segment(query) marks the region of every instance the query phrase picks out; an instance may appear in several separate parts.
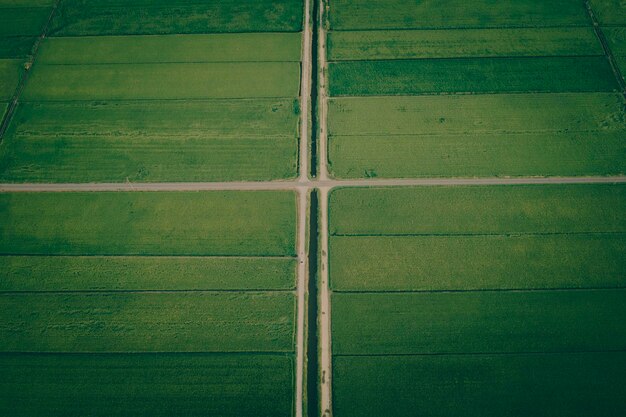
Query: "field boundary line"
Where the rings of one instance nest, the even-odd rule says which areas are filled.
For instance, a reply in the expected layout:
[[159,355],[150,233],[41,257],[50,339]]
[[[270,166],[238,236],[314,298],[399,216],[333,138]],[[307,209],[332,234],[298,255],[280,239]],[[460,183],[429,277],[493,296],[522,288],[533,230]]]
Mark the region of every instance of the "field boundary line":
[[47,36],[53,18],[61,0],[55,0],[47,20],[42,30],[42,32],[35,42],[31,51],[31,57],[29,61],[27,61],[25,69],[7,109],[3,119],[0,125],[0,143],[1,143],[15,112],[32,68],[35,64],[38,52],[41,44]]
[[183,293],[239,293],[244,294],[253,293],[257,294],[274,293],[295,293],[295,286],[291,288],[276,289],[268,288],[259,289],[255,288],[251,289],[182,289],[178,290],[170,289],[171,290],[159,289],[152,290],[146,289],[105,289],[83,290],[0,290],[0,296],[5,295],[23,295],[46,294],[50,295],[65,294],[114,294],[118,293],[139,294],[160,294]]
[[585,0],[585,6],[597,37],[601,44],[605,54],[605,56],[608,60],[613,73],[624,97],[626,97],[626,81],[625,81],[618,65],[602,29],[589,0]]
[[583,231],[579,232],[517,232],[495,233],[409,233],[403,234],[395,233],[374,233],[356,234],[345,233],[331,234],[331,237],[515,237],[538,236],[564,236],[571,235],[575,236],[600,235],[621,235],[626,234],[626,231]]
[[543,351],[527,351],[505,352],[443,352],[421,353],[381,353],[347,354],[333,354],[333,357],[390,357],[435,356],[502,356],[525,355],[552,355],[575,354],[588,354],[611,353],[626,353],[626,349],[610,349],[608,350],[565,350]]
[[332,289],[332,293],[345,294],[387,294],[391,295],[396,294],[419,294],[442,293],[456,293],[507,292],[514,292],[518,293],[531,292],[545,292],[592,291],[603,291],[622,290],[626,289],[626,283],[624,286],[604,287],[578,287],[530,288],[492,288],[470,289],[444,289],[422,290],[396,290],[392,289],[374,290],[358,290]]
[[[379,62],[395,62],[418,61],[438,61],[461,60],[495,60],[499,59],[503,60],[532,59],[572,58],[595,58],[605,56],[603,52],[596,54],[585,54],[549,55],[505,55],[483,56],[467,56],[445,57],[425,57],[403,58],[385,58],[379,59],[373,58],[355,59],[333,60],[329,60],[328,63],[336,64],[341,63]],[[413,95],[407,94],[409,96]]]
[[332,27],[326,32],[373,32],[386,31],[393,32],[416,31],[431,31],[474,30],[491,30],[514,29],[554,29],[577,28],[589,28],[587,24],[582,23],[578,24],[549,25],[543,26],[518,25],[498,26],[477,26],[473,25],[463,26],[429,26],[406,28],[400,28],[396,27],[392,28],[371,28],[345,29],[333,29]]

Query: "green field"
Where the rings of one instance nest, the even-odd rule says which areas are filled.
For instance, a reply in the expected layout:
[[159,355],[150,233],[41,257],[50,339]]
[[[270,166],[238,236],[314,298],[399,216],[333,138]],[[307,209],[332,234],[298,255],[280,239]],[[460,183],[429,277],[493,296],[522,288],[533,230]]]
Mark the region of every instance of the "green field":
[[28,56],[31,52],[33,46],[35,42],[36,38],[32,37],[0,37],[0,59],[13,58],[24,58]]
[[562,94],[524,94],[456,95],[405,97],[334,98],[329,101],[329,158],[332,172],[336,177],[353,178],[372,176],[393,177],[568,175],[614,175],[626,172],[626,155],[624,98],[619,94],[607,93],[566,93]]
[[609,46],[613,54],[617,56],[626,56],[626,23],[625,26],[617,27],[610,27],[602,28],[603,33],[604,33],[607,40]]
[[295,288],[296,259],[292,258],[282,258],[260,257],[256,258],[234,257],[194,257],[150,256],[139,257],[127,256],[0,256],[0,291],[26,292],[53,291],[111,291],[124,290],[128,291],[153,290],[185,291],[196,290],[286,290]]
[[183,63],[132,65],[103,64],[95,65],[37,65],[33,70],[23,96],[23,101],[86,100],[183,99],[230,98],[261,98],[296,97],[299,93],[300,68],[299,63],[271,62],[238,63]]
[[240,33],[236,34],[182,35],[114,36],[47,38],[42,44],[38,54],[38,62],[49,64],[101,64],[172,63],[280,61],[300,62],[301,35],[297,33]]
[[418,416],[479,417],[489,416],[510,417],[599,416],[616,416],[626,414],[626,386],[622,383],[626,366],[626,354],[622,352],[590,353],[487,355],[384,356],[372,357],[336,357],[333,361],[333,401],[334,415],[344,417]]
[[626,184],[597,184],[553,185],[540,185],[496,186],[456,186],[355,189],[344,188],[333,191],[330,195],[330,235],[494,235],[600,233],[626,233]]
[[22,64],[21,60],[15,59],[0,59],[0,101],[9,101],[13,96],[20,80],[22,72]]
[[46,22],[50,15],[51,9],[48,7],[7,7],[3,4],[0,4],[0,36],[27,36],[31,37],[40,35]]
[[622,0],[590,0],[590,3],[600,23],[608,25],[623,25],[626,20],[626,3]]
[[298,32],[302,29],[303,2],[299,0],[231,0],[209,1],[167,0],[135,0],[130,4],[123,0],[103,0],[96,2],[85,0],[63,0],[51,24],[51,34],[55,36],[100,35],[124,35],[147,34],[234,32]]
[[566,234],[560,235],[487,236],[333,236],[330,242],[330,256],[331,286],[335,291],[419,291],[442,290],[521,289],[596,288],[626,287],[626,234]]
[[626,328],[623,324],[623,318],[626,314],[626,289],[599,290],[497,291],[377,294],[369,293],[333,293],[332,298],[333,319],[332,324],[333,354],[408,354],[558,352],[612,350],[626,350]]
[[[469,2],[462,0],[449,0],[444,3],[433,1],[413,1],[408,3],[404,0],[379,0],[374,2],[363,0],[331,0],[330,5],[330,25],[333,30],[395,29],[458,28],[476,27],[481,28],[498,27],[588,25],[588,16],[583,2],[574,0],[553,0],[548,2],[541,0],[500,1],[480,0]],[[611,0],[615,3],[620,0]]]
[[411,30],[330,32],[327,39],[328,59],[332,61],[340,60],[374,60],[432,58],[523,56],[562,56],[603,55],[602,47],[591,27],[563,27],[559,28],[517,28],[484,30],[478,29],[456,30]]
[[8,182],[35,181],[60,182],[116,181],[206,181],[283,179],[295,176],[298,162],[297,156],[299,108],[296,99],[270,100],[258,100],[77,102],[23,103],[19,106],[0,148],[0,178]]
[[87,415],[95,417],[147,416],[154,417],[189,416],[258,417],[287,417],[292,415],[293,358],[285,355],[129,354],[54,354],[40,355],[18,354],[0,354],[0,414],[40,417],[83,417]]
[[0,193],[0,253],[18,255],[45,255],[49,254],[68,255],[206,255],[295,256],[295,195],[291,192],[261,192],[228,191],[224,192],[165,192],[43,193]]
[[328,68],[329,74],[329,91],[332,96],[368,95],[400,95],[446,93],[532,92],[601,92],[616,91],[618,86],[606,57],[525,57],[523,58],[485,58],[372,61],[355,61],[330,63]]
[[76,293],[0,294],[0,317],[3,324],[0,330],[0,351],[5,352],[251,352],[293,352],[294,346],[295,298],[291,292],[262,293],[216,292],[185,292],[181,293]]

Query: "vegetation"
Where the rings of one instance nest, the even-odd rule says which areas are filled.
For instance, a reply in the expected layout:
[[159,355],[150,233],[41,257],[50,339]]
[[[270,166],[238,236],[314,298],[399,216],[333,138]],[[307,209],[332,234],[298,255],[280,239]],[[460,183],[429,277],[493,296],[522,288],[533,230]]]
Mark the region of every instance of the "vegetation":
[[[332,0],[330,4],[330,25],[333,30],[393,29],[460,28],[478,27],[478,28],[534,26],[578,26],[588,24],[588,16],[583,2],[567,0],[553,0],[548,2],[541,0],[494,1],[488,0],[480,0],[469,2],[462,0],[448,0],[444,3],[433,1],[423,1],[407,3],[406,0],[379,0],[374,2],[365,0]],[[621,0],[607,0],[616,4]]]
[[298,133],[297,102],[293,99],[271,100],[159,101],[140,102],[136,101],[23,103],[19,106],[0,148],[0,178],[9,182],[34,181],[61,182],[114,181],[193,181],[266,180],[296,176]]
[[225,62],[283,61],[300,62],[301,35],[297,33],[239,33],[237,34],[181,35],[117,36],[101,36],[48,38],[42,43],[38,55],[38,61],[50,64],[103,64],[172,63]]
[[0,296],[0,317],[3,325],[0,329],[0,352],[261,352],[292,352],[294,348],[295,297],[290,292],[261,293],[213,292],[148,293],[124,292],[95,294],[73,293],[7,293]]
[[227,191],[223,192],[169,192],[41,193],[0,193],[0,253],[19,255],[27,254],[36,255],[56,254],[61,255],[236,255],[295,256],[295,195],[291,192],[261,192]]
[[63,0],[52,22],[51,33],[55,36],[162,34],[181,33],[244,32],[299,32],[302,27],[303,2],[299,0],[231,0],[209,1],[167,0],[135,0],[130,4],[123,0],[103,0],[95,2],[88,0]]
[[622,319],[626,313],[626,289],[607,290],[545,291],[503,291],[404,293],[334,293],[332,297],[333,319],[332,326],[333,354],[421,354],[470,353],[567,352],[607,350],[613,351],[626,349],[626,331]]
[[33,70],[23,96],[24,101],[77,100],[184,99],[228,98],[261,98],[294,97],[298,95],[300,68],[299,63],[271,62],[241,62],[237,63],[180,63],[137,65],[100,64],[96,65],[37,65]]
[[13,96],[20,80],[22,69],[22,64],[21,60],[15,59],[0,59],[0,101],[9,101]]
[[581,416],[597,416],[620,415],[626,413],[626,406],[623,399],[626,395],[626,387],[622,382],[626,365],[626,352],[592,352],[588,353],[483,355],[452,355],[335,357],[333,361],[333,401],[334,415],[345,417],[414,416],[478,417],[487,415],[513,417],[551,417],[556,415]]
[[329,63],[329,93],[334,96],[361,95],[400,95],[446,93],[534,92],[591,92],[616,91],[618,86],[606,57],[526,57],[522,58],[483,58],[383,61],[359,61]]
[[622,0],[590,0],[590,3],[600,23],[608,25],[623,25],[626,20],[626,6]]
[[39,417],[82,417],[86,415],[97,417],[149,416],[154,417],[188,416],[253,417],[289,417],[292,412],[293,359],[288,355],[222,354],[134,354],[0,354],[0,414]]
[[346,188],[333,191],[330,196],[330,233],[337,235],[490,235],[600,233],[626,233],[626,184],[567,184],[545,185],[495,186],[458,186],[352,189]]
[[484,30],[478,29],[452,30],[406,30],[374,31],[333,31],[328,34],[328,60],[377,60],[400,59],[431,58],[520,56],[576,56],[603,55],[602,47],[591,27],[561,27],[559,28],[517,28]]
[[414,291],[447,290],[596,288],[626,287],[626,234],[566,234],[562,235],[480,236],[336,236],[331,239],[330,267],[332,289],[340,291]]
[[199,257],[150,256],[145,257],[125,256],[0,256],[0,291],[28,291],[32,292],[47,291],[62,291],[163,290],[240,290],[273,289],[277,290],[294,289],[295,283],[296,259],[290,258]]

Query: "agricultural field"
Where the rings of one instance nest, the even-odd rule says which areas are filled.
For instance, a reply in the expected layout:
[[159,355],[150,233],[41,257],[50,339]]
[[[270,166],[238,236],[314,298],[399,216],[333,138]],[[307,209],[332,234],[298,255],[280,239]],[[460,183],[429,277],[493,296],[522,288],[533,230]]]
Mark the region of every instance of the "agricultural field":
[[[329,267],[332,308],[333,398],[334,416],[414,415],[477,416],[488,412],[506,416],[580,414],[571,404],[580,404],[584,411],[601,399],[592,415],[608,415],[624,411],[623,388],[614,385],[626,373],[626,332],[620,318],[626,314],[626,187],[622,184],[403,187],[393,188],[340,188],[330,192],[330,242]],[[538,394],[528,403],[528,391]],[[554,401],[555,395],[566,402]]]
[[47,30],[48,35],[40,45],[18,106],[0,145],[0,178],[6,182],[159,182],[256,181],[292,179],[297,174],[300,106],[300,72],[303,3],[295,0],[201,3],[172,0],[157,2],[134,2],[132,6],[120,1],[93,2],[62,0],[53,15]]
[[[547,3],[535,0],[494,2],[481,1],[475,2],[448,1],[445,8],[435,2],[408,3],[394,0],[372,2],[339,0],[331,2],[328,16],[327,51],[329,88],[328,115],[328,159],[331,174],[338,178],[493,177],[619,175],[625,172],[626,144],[625,103],[621,84],[592,24],[592,19],[584,3],[565,0]],[[611,45],[623,44],[621,27],[602,28]],[[592,5],[603,10],[619,7],[615,1]],[[615,62],[624,63],[618,46],[614,46]],[[542,125],[550,118],[550,126]]]
[[271,415],[288,416],[292,414],[295,340],[295,193],[287,191],[263,192],[228,191],[222,192],[144,192],[0,193],[0,262],[2,266],[0,291],[1,319],[0,368],[4,377],[0,397],[0,414],[8,414],[20,410],[20,415],[38,416],[97,415],[143,415],[169,415],[168,410],[192,416],[210,409],[214,415]]

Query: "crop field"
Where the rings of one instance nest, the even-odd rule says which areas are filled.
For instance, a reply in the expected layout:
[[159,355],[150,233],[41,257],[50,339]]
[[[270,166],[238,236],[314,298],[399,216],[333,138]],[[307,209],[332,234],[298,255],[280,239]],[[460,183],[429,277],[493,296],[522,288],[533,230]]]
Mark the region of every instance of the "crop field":
[[[4,377],[0,380],[0,411],[5,414],[40,417],[82,417],[88,409],[91,416],[99,417],[139,415],[166,417],[174,415],[203,416],[258,416],[263,417],[288,416],[292,405],[293,359],[287,355],[193,354],[162,353],[156,354],[0,354],[0,371]],[[72,387],[72,394],[68,393],[68,386]]]
[[302,30],[303,2],[299,0],[229,0],[211,1],[165,0],[144,0],[134,1],[130,4],[123,0],[106,0],[95,2],[84,0],[62,0],[59,11],[55,15],[50,29],[53,36],[166,34],[191,33],[248,32],[298,32]]
[[294,99],[257,99],[252,100],[190,101],[117,101],[104,103],[90,102],[66,102],[22,103],[18,108],[5,139],[5,146],[0,148],[0,178],[10,182],[36,181],[69,182],[118,180],[151,181],[265,180],[293,176],[297,163],[298,102]]
[[329,147],[333,171],[340,177],[380,176],[387,177],[430,176],[482,176],[507,175],[516,176],[539,173],[547,175],[589,174],[598,175],[626,172],[625,107],[623,95],[613,93],[563,93],[559,94],[536,94],[456,95],[399,97],[334,98],[329,101]]
[[[7,182],[87,182],[164,181],[187,182],[227,181],[258,181],[295,178],[298,166],[300,72],[303,3],[299,0],[195,2],[173,0],[132,2],[113,1],[97,2],[62,0],[53,14],[46,37],[40,45],[18,106],[0,145],[0,177]],[[20,61],[8,74],[15,85],[1,83],[0,100],[7,101],[14,94]],[[27,46],[6,41],[7,49],[23,55]]]
[[[53,397],[53,415],[83,415],[86,409],[101,413],[100,407],[115,396],[112,415],[128,415],[129,407],[145,415],[166,397],[170,402],[156,413],[163,413],[176,405],[188,415],[205,405],[219,415],[291,415],[293,400],[293,363],[295,324],[295,193],[230,191],[226,192],[164,192],[8,193],[0,194],[1,274],[0,311],[1,328],[0,361],[3,377],[0,411],[23,410],[25,415],[48,415],[45,406]],[[37,369],[36,382],[20,390]],[[145,392],[139,400],[130,393]]]
[[[330,2],[328,41],[329,115],[328,159],[331,174],[338,178],[366,178],[552,176],[617,175],[625,173],[625,105],[620,83],[592,23],[584,2],[565,0],[547,3],[536,0],[493,2],[481,1],[475,2],[447,1],[445,7],[431,1],[414,4],[393,0],[372,2],[340,0]],[[623,28],[608,26],[603,29],[617,65],[622,64]],[[615,12],[616,2],[599,2],[598,8]],[[542,127],[549,118],[550,126]]]
[[615,27],[609,27],[603,28],[608,43],[614,56],[617,65],[621,73],[622,77],[626,80],[626,24],[625,26]]
[[[626,332],[620,318],[624,316],[626,301],[626,186],[619,184],[579,184],[575,185],[457,186],[383,188],[339,188],[330,194],[330,282],[332,293],[333,404],[335,416],[399,416],[419,410],[422,415],[484,415],[484,410],[493,410],[494,414],[517,416],[511,401],[538,416],[564,412],[564,408],[552,401],[554,395],[579,401],[603,398],[605,410],[622,410],[621,389],[610,385],[624,373]],[[524,396],[530,383],[532,389],[550,389],[551,395],[528,404]],[[501,393],[505,397],[492,402],[489,396]],[[587,362],[580,367],[578,361],[581,357]]]
[[21,73],[21,61],[17,59],[0,59],[0,100],[5,102],[10,100],[13,96],[20,79]]

